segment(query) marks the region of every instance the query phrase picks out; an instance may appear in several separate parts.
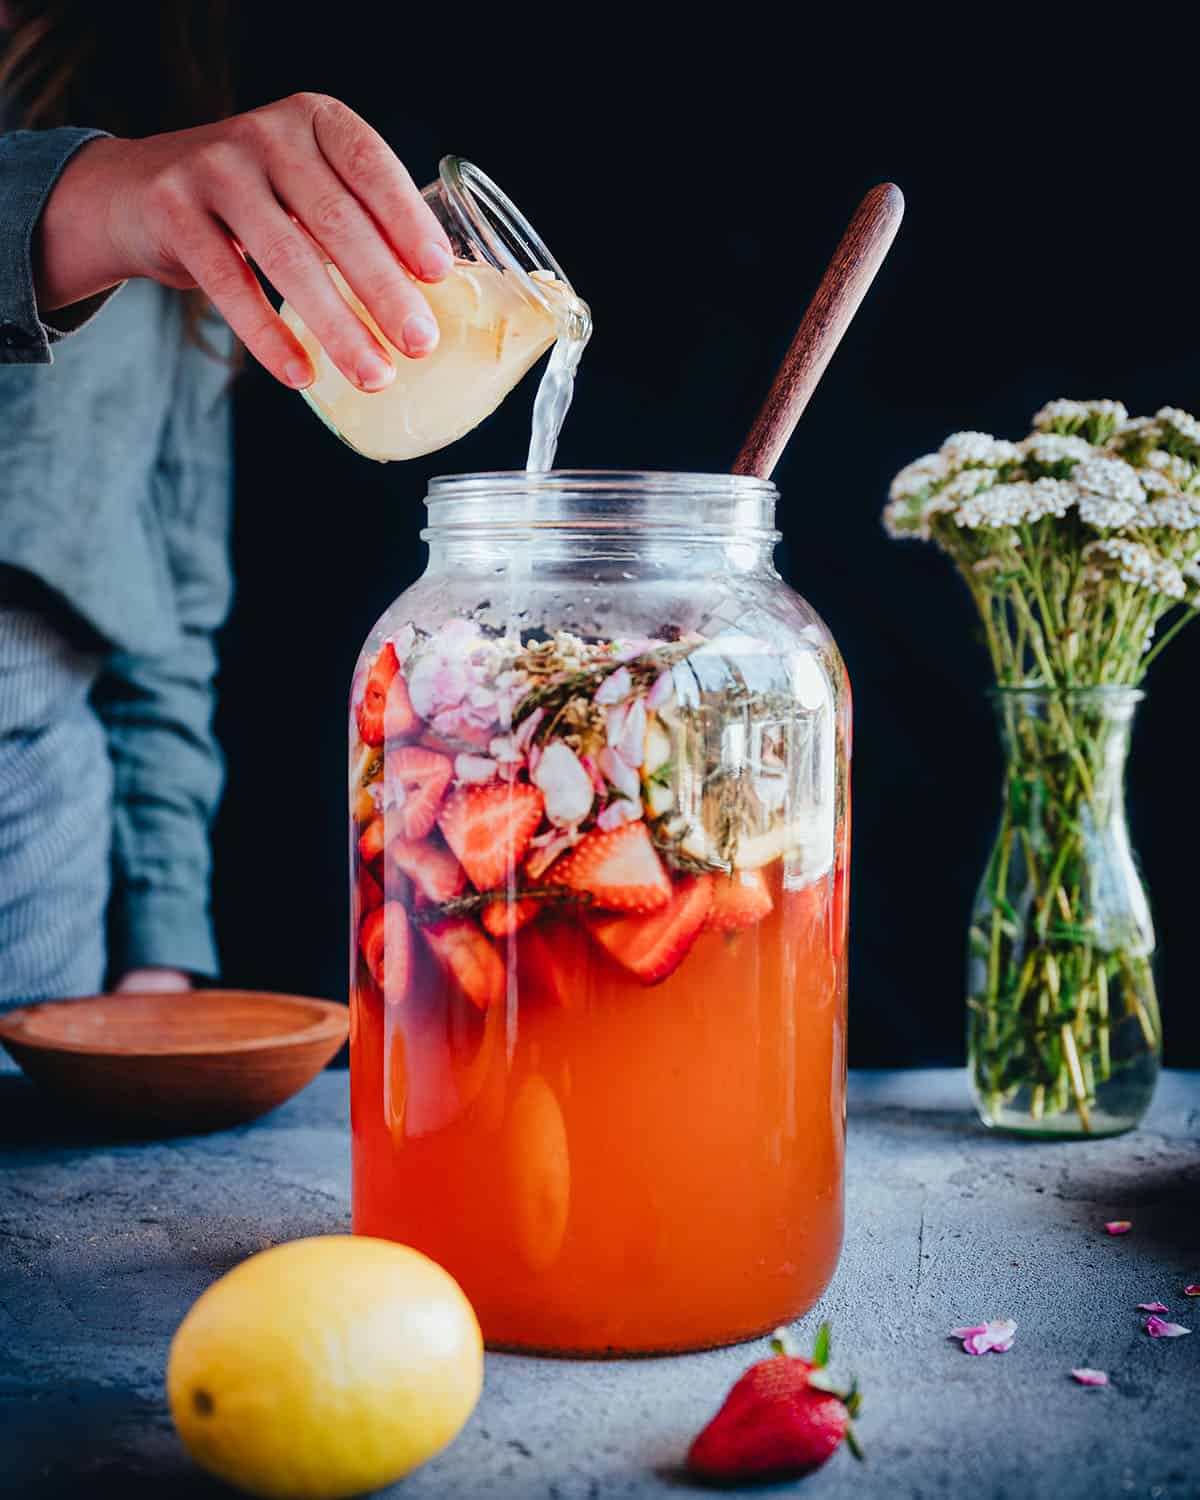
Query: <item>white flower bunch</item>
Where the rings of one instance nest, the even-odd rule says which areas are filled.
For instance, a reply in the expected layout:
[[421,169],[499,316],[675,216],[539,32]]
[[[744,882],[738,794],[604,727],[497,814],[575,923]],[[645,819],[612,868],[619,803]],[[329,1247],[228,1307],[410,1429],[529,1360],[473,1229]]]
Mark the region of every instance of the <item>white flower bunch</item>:
[[[892,537],[932,540],[954,560],[976,599],[1000,682],[1067,687],[1134,682],[1200,603],[1200,420],[1179,408],[1163,407],[1152,417],[1131,418],[1122,402],[1055,400],[1038,410],[1028,436],[1016,443],[971,430],[950,435],[938,450],[905,466],[891,484],[883,522]],[[1153,645],[1162,617],[1174,610],[1178,616]]]

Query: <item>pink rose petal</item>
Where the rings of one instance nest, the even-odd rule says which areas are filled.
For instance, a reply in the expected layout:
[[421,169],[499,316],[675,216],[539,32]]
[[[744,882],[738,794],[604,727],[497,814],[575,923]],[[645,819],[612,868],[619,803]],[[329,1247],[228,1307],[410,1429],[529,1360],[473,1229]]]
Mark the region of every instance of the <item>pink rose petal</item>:
[[612,748],[607,746],[599,752],[597,759],[600,769],[616,789],[631,801],[640,804],[640,780],[637,770]]
[[594,702],[599,705],[615,705],[628,698],[633,689],[632,676],[626,667],[622,666],[608,676],[594,694]]
[[590,776],[576,754],[563,740],[552,740],[545,748],[536,767],[531,769],[531,780],[543,792],[545,812],[549,821],[561,827],[577,825],[590,813],[595,796]]
[[644,699],[638,698],[631,703],[625,716],[619,739],[613,747],[631,767],[637,768],[641,766],[645,756],[645,741],[647,725],[647,713]]
[[527,753],[533,737],[545,716],[545,708],[537,708],[525,718],[513,736],[514,748],[522,755]]
[[672,672],[668,669],[660,673],[646,695],[646,704],[651,709],[656,709],[663,705],[673,694],[674,684]]
[[1012,1319],[988,1320],[982,1324],[951,1330],[951,1337],[962,1339],[964,1352],[971,1355],[981,1355],[987,1352],[1006,1353],[1014,1344],[1017,1325]]
[[637,638],[624,642],[613,651],[613,659],[624,662],[649,653],[665,645],[664,640],[653,638]]
[[633,802],[626,798],[616,797],[607,804],[597,816],[596,823],[602,831],[610,831],[627,823],[639,820],[642,815],[640,803]]
[[585,754],[580,757],[581,761],[591,780],[596,795],[603,798],[608,792],[608,785],[601,773],[594,757],[590,754]]
[[1200,1282],[1186,1285],[1184,1289],[1184,1294],[1189,1297],[1200,1297]]
[[1147,1302],[1149,1303],[1138,1304],[1136,1309],[1150,1313],[1157,1313],[1166,1312],[1169,1310],[1167,1306],[1161,1302]]
[[1155,1315],[1152,1315],[1146,1319],[1145,1330],[1153,1338],[1166,1337],[1174,1338],[1188,1334],[1193,1331],[1173,1322],[1167,1322]]
[[483,784],[495,779],[498,769],[497,762],[489,757],[463,753],[455,758],[455,775],[460,782],[471,784]]
[[1111,1235],[1120,1235],[1128,1233],[1132,1227],[1132,1221],[1117,1220],[1115,1221],[1109,1221],[1104,1224],[1104,1228],[1107,1233]]
[[1103,1387],[1109,1384],[1108,1375],[1103,1371],[1082,1367],[1073,1369],[1069,1372],[1075,1380],[1082,1385],[1086,1386]]

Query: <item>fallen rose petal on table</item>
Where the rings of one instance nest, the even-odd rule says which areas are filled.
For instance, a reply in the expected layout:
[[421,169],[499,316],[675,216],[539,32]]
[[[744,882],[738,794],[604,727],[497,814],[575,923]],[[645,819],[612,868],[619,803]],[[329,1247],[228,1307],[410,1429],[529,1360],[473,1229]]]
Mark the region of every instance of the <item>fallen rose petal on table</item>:
[[1184,1294],[1189,1297],[1200,1297],[1200,1283],[1192,1283],[1184,1287]]
[[1146,1319],[1145,1330],[1151,1337],[1168,1337],[1172,1338],[1189,1334],[1192,1330],[1175,1323],[1165,1321],[1156,1315],[1152,1315]]
[[1107,1372],[1083,1367],[1071,1369],[1071,1376],[1080,1384],[1086,1386],[1102,1387],[1110,1384]]
[[1014,1342],[1017,1323],[1010,1319],[1001,1319],[951,1330],[950,1337],[962,1339],[964,1352],[973,1355],[981,1355],[987,1352],[1007,1352]]
[[1120,1235],[1128,1233],[1132,1227],[1132,1222],[1124,1220],[1107,1221],[1104,1226],[1105,1231],[1111,1235]]
[[1136,1309],[1150,1313],[1161,1313],[1169,1310],[1166,1304],[1157,1301],[1138,1304]]

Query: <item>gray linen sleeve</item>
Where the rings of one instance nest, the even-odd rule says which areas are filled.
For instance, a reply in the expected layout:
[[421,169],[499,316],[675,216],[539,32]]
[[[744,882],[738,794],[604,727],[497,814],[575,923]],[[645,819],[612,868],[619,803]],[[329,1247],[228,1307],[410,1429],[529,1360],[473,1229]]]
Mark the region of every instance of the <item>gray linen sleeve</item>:
[[46,130],[22,130],[0,133],[0,362],[45,364],[52,362],[51,345],[86,324],[112,294],[116,287],[42,318],[37,305],[32,257],[35,229],[49,193],[72,155],[86,142],[105,133],[94,129],[66,127]]
[[93,697],[105,726],[115,775],[113,840],[114,879],[110,915],[111,960],[116,974],[147,965],[176,968],[210,978],[218,967],[209,911],[210,829],[223,784],[223,760],[212,729],[217,656],[214,637],[228,611],[232,590],[229,548],[231,460],[229,368],[190,345],[184,350],[154,485],[154,505],[161,521],[174,588],[179,632],[178,644],[159,655],[116,654]]

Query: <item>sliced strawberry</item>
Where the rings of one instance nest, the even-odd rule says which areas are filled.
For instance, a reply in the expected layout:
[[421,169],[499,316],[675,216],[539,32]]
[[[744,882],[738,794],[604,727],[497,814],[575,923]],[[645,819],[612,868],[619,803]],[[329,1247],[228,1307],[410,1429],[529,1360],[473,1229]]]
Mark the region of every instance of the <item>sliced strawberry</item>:
[[427,727],[419,737],[417,743],[426,748],[432,749],[453,759],[461,750],[462,746],[456,746],[442,736]]
[[386,1003],[395,1005],[401,1002],[408,992],[412,959],[410,929],[403,905],[395,901],[389,901],[371,911],[363,918],[359,936],[360,946],[370,975],[384,991]]
[[495,937],[505,937],[520,930],[537,917],[541,909],[541,903],[534,899],[518,897],[514,900],[493,901],[483,908],[481,918],[484,928]]
[[389,742],[410,739],[422,729],[422,721],[413,708],[404,675],[397,670],[387,690],[383,723],[385,740]]
[[770,913],[774,904],[764,876],[759,869],[735,871],[731,877],[719,876],[713,880],[712,904],[705,923],[706,928],[726,932],[735,932],[755,925]]
[[522,859],[541,820],[544,806],[542,793],[530,783],[515,782],[510,784],[461,787],[448,798],[438,820],[443,835],[478,891],[490,889],[504,882]]
[[565,1009],[581,1004],[585,995],[589,958],[587,939],[581,926],[574,921],[551,918],[521,932],[518,942],[517,962],[518,982],[522,999],[534,997]]
[[408,840],[396,838],[388,846],[388,857],[412,882],[422,902],[439,904],[450,900],[461,893],[466,886],[466,874],[452,853],[442,845],[424,841]]
[[545,875],[546,880],[589,893],[595,905],[604,909],[645,914],[664,908],[671,898],[671,882],[642,821],[625,824],[609,832],[595,831],[585,836],[575,848],[560,858]]
[[358,847],[361,860],[366,864],[370,864],[383,852],[385,823],[383,815],[377,815],[367,826],[359,838]]
[[453,774],[453,760],[434,751],[419,746],[408,746],[387,752],[385,760],[385,787],[392,783],[402,794],[392,827],[406,840],[422,839],[431,831],[437,819],[445,793]]
[[470,918],[455,918],[426,926],[423,930],[430,947],[442,968],[452,976],[469,999],[482,1011],[502,1001],[505,987],[505,972],[504,965],[491,942]]
[[378,745],[383,743],[385,736],[385,716],[390,686],[399,671],[399,664],[393,644],[389,640],[378,652],[369,670],[362,698],[357,708],[356,717],[360,737],[366,745]]
[[379,883],[368,869],[364,867],[359,870],[357,882],[359,913],[365,915],[382,905],[384,901],[384,893]]
[[620,964],[647,985],[662,981],[681,963],[704,925],[712,904],[712,876],[686,878],[676,886],[667,907],[647,915],[590,917],[588,927],[596,941]]

